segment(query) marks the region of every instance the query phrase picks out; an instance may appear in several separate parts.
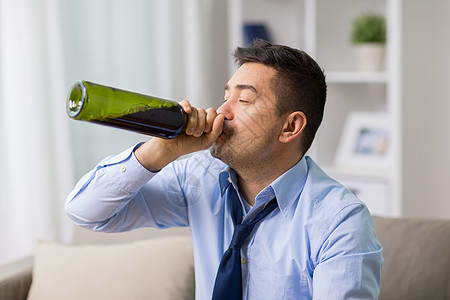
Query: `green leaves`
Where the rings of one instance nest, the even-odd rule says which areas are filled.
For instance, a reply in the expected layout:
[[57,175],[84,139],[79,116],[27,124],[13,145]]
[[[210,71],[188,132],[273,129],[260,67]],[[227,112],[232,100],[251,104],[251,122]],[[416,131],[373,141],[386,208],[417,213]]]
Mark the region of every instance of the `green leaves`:
[[354,19],[352,25],[351,40],[353,44],[357,44],[370,42],[375,43],[386,43],[386,20],[384,16],[380,15],[371,12],[367,12],[362,14],[358,17]]

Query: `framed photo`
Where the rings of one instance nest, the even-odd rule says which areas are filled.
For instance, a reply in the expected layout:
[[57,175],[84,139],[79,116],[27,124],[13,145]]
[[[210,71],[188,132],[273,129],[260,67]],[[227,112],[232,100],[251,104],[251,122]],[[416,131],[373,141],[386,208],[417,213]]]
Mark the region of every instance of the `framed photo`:
[[368,168],[383,169],[387,168],[390,160],[390,133],[387,115],[383,113],[365,112],[351,112],[348,116],[344,127],[335,158],[335,162],[338,167],[349,168]]

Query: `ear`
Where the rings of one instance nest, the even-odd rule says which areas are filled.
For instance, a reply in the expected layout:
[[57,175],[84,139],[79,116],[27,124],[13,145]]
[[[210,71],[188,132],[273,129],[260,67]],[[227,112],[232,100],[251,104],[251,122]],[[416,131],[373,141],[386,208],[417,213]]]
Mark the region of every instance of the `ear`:
[[288,143],[300,136],[306,126],[307,122],[306,116],[303,112],[299,111],[294,111],[287,116],[283,129],[279,137],[279,141],[283,143]]

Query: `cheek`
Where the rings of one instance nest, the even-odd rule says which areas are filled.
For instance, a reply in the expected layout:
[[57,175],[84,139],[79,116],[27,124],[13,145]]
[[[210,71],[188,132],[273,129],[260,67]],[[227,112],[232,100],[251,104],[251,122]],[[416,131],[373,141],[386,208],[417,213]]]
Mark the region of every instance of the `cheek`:
[[263,112],[259,113],[248,114],[244,121],[242,122],[245,127],[245,130],[255,133],[259,134],[263,134],[269,131],[274,128],[273,127],[277,126],[276,121],[273,117],[273,116]]
[[277,126],[278,119],[274,115],[273,108],[271,107],[262,105],[256,106],[250,105],[252,106],[243,106],[235,107],[233,122],[233,126],[237,131],[254,133],[259,135],[271,129],[271,127]]
[[266,135],[267,129],[264,125],[249,119],[248,120],[240,122],[236,127],[235,130],[235,136],[241,141],[239,142],[243,142],[247,143],[249,141],[254,141]]
[[255,124],[257,124],[262,127],[269,126],[274,123],[274,115],[273,110],[271,107],[262,105],[257,107],[253,109],[248,111],[249,116]]

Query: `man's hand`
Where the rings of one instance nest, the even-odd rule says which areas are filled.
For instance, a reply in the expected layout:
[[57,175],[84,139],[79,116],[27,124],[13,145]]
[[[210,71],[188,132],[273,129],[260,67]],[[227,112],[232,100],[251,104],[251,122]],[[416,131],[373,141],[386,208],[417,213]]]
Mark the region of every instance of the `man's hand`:
[[217,113],[214,108],[205,109],[192,107],[188,100],[184,100],[179,103],[188,116],[188,120],[185,132],[173,139],[167,140],[168,139],[153,138],[148,141],[135,150],[135,155],[138,161],[146,168],[151,171],[158,171],[172,161],[183,155],[201,150],[208,149],[219,136],[222,132],[224,116]]

